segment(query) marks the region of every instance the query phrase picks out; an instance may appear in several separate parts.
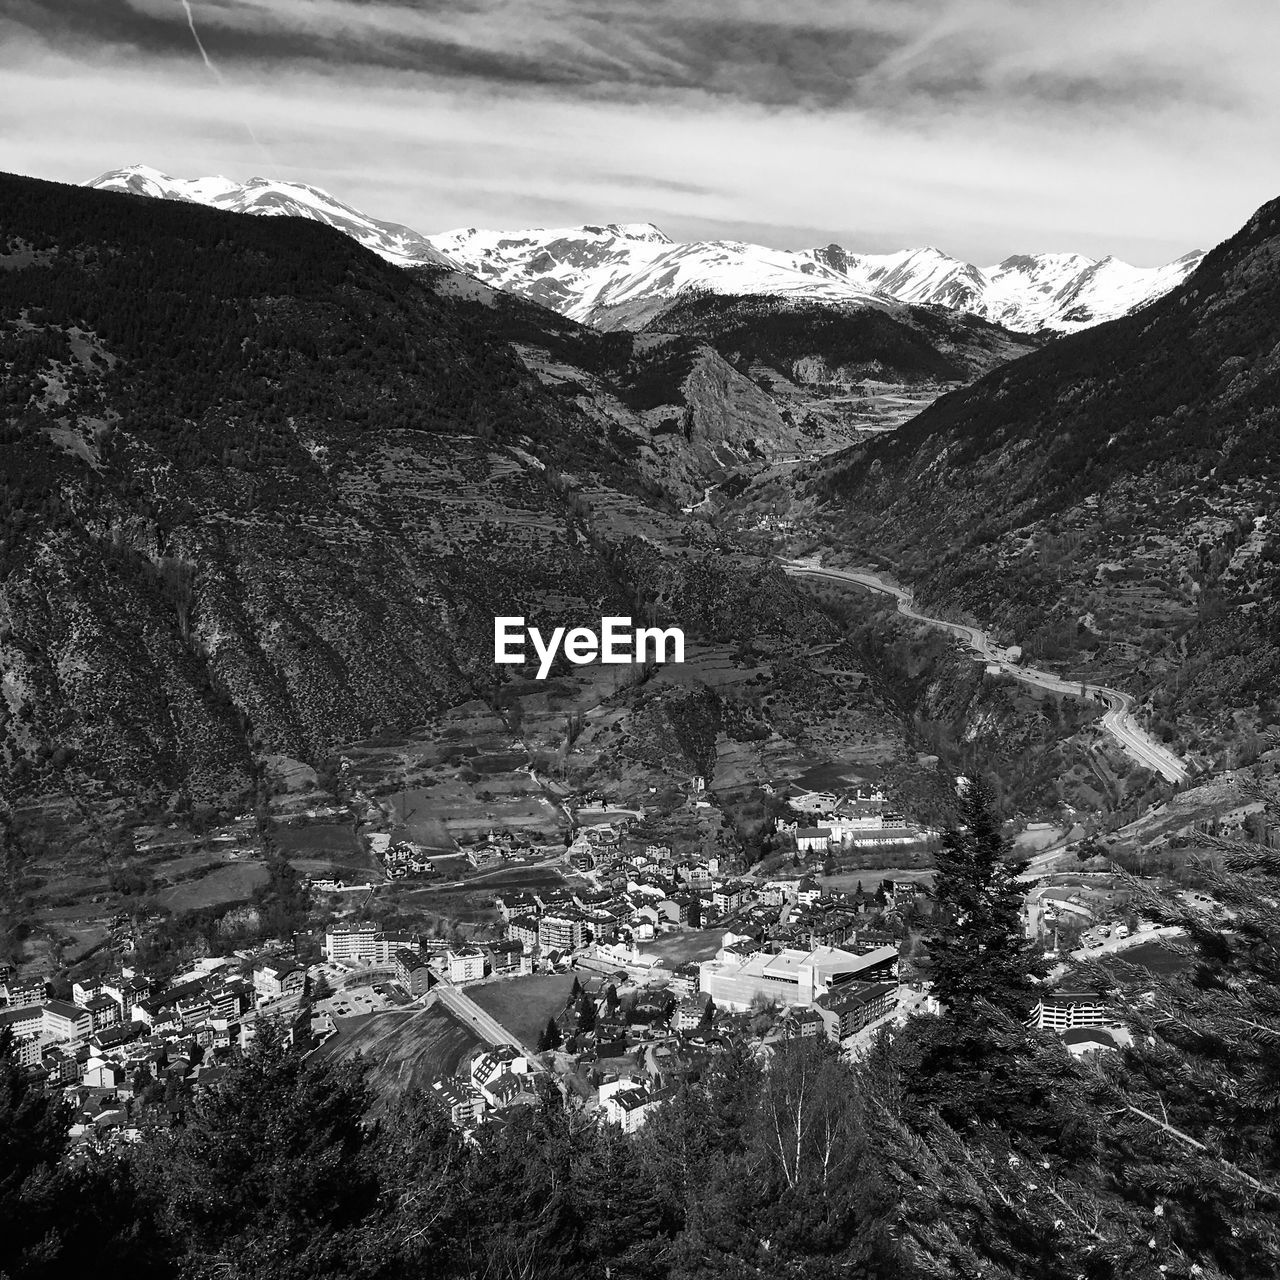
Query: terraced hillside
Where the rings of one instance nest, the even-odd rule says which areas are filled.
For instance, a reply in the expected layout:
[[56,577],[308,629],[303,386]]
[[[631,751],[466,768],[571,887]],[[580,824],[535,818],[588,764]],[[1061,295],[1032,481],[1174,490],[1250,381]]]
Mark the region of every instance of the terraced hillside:
[[1277,722],[1276,684],[1280,673],[1276,475],[1280,473],[1280,410],[1275,393],[1280,367],[1280,201],[1263,206],[1240,232],[1213,251],[1180,288],[1134,315],[1061,340],[943,398],[900,431],[828,459],[801,478],[801,490],[818,503],[807,531],[821,544],[894,566],[933,606],[964,609],[1080,678],[1103,679],[1147,694],[1147,716],[1158,733],[1207,765],[1247,762]]

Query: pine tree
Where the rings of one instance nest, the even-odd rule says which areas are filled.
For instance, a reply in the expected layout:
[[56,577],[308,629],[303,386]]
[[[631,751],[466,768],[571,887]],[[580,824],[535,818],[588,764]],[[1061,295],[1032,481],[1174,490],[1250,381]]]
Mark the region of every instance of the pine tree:
[[966,783],[959,804],[960,823],[946,831],[938,854],[934,893],[941,925],[924,939],[930,962],[932,991],[955,1019],[973,1019],[976,1007],[984,1002],[1021,1021],[1029,1015],[1038,983],[1047,970],[1037,945],[1024,937],[1020,909],[1028,885],[1018,879],[1029,864],[1009,857],[1011,845],[1003,836],[990,789],[981,779]]
[[717,1011],[714,1000],[711,996],[708,995],[700,1018],[699,1029],[703,1031],[708,1031],[712,1029]]
[[37,1273],[59,1255],[61,1245],[56,1231],[57,1207],[51,1184],[57,1182],[59,1165],[68,1145],[67,1130],[71,1114],[66,1104],[47,1094],[18,1062],[12,1032],[7,1028],[0,1032],[0,1219],[6,1226],[0,1234],[0,1275],[17,1277]]
[[559,1027],[554,1017],[550,1017],[539,1039],[536,1048],[539,1053],[550,1051],[561,1046],[563,1039]]
[[364,1122],[371,1101],[357,1064],[337,1065],[305,1059],[288,1045],[278,1025],[260,1022],[257,1036],[244,1058],[222,1082],[197,1091],[187,1105],[183,1125],[157,1134],[140,1149],[136,1162],[143,1185],[159,1202],[159,1218],[178,1251],[199,1262],[203,1274],[267,1274],[283,1278],[344,1273],[362,1221],[377,1204],[377,1183],[367,1149],[371,1134]]

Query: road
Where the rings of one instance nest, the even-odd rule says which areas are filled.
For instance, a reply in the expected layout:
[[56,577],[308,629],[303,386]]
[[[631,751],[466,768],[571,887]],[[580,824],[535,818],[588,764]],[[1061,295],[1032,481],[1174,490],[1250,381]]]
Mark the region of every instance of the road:
[[1026,683],[1057,693],[1082,695],[1106,704],[1101,727],[1138,763],[1174,783],[1187,781],[1189,770],[1179,758],[1143,730],[1132,714],[1134,701],[1131,695],[1109,687],[1065,680],[1048,672],[1021,665],[1007,657],[1007,651],[994,644],[986,632],[970,625],[926,616],[914,608],[911,591],[898,586],[869,571],[824,568],[808,561],[781,560],[782,568],[791,575],[859,585],[896,597],[899,612],[908,617],[947,631],[963,640],[979,659]]
[[438,1001],[493,1045],[510,1045],[529,1058],[534,1071],[544,1070],[534,1051],[517,1040],[508,1030],[463,992],[444,978],[432,986],[428,998]]

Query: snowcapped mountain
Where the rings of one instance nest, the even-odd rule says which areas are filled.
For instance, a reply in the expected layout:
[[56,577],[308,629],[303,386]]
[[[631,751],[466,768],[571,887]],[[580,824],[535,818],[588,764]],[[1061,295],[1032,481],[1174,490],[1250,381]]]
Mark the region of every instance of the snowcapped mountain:
[[1140,269],[1110,257],[1097,261],[1078,254],[1017,255],[988,268],[971,265],[929,247],[881,255],[860,255],[835,244],[797,252],[738,242],[674,243],[652,224],[611,225],[499,232],[468,228],[430,237],[433,244],[475,275],[493,286],[528,296],[575,319],[605,328],[638,327],[681,291],[695,289],[724,294],[760,294],[832,302],[893,301],[963,310],[1023,333],[1048,329],[1067,333],[1124,314],[1171,290],[1193,270],[1203,256],[1198,250],[1162,267]]
[[134,165],[102,174],[85,185],[101,189],[209,205],[230,211],[260,215],[305,217],[331,225],[393,263],[403,266],[433,264],[454,268],[458,266],[432,245],[427,238],[407,227],[374,219],[313,186],[254,177],[242,184],[221,176],[186,179],[174,178],[146,165]]
[[434,245],[486,283],[533,299],[577,320],[606,328],[636,328],[679,293],[694,289],[723,294],[760,294],[832,302],[885,302],[883,295],[823,263],[786,251],[733,241],[675,243],[652,224],[606,224],[567,229],[502,232],[468,228],[430,237]]
[[434,264],[464,270],[491,286],[532,299],[578,321],[609,329],[639,327],[679,294],[694,290],[729,295],[761,295],[833,303],[933,305],[968,312],[1020,332],[1073,331],[1128,313],[1171,290],[1191,273],[1204,255],[1196,250],[1162,266],[1142,269],[1109,257],[1098,260],[1071,253],[1016,254],[993,266],[977,267],[928,246],[889,254],[858,254],[837,244],[802,250],[783,250],[737,241],[675,242],[650,223],[590,225],[570,228],[500,231],[465,228],[427,237],[402,225],[378,221],[312,186],[254,177],[242,184],[223,177],[177,179],[141,164],[103,174],[87,186],[205,204],[238,212],[309,217],[335,227],[400,266]]

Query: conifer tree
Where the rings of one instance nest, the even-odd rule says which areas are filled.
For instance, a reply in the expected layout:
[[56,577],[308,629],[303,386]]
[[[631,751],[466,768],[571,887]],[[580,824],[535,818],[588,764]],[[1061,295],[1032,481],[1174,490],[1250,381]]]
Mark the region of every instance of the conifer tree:
[[986,1003],[1021,1021],[1030,1013],[1038,982],[1047,970],[1035,942],[1025,938],[1020,908],[1028,885],[1018,879],[1029,864],[1010,857],[1010,844],[1003,836],[990,789],[980,778],[967,782],[959,800],[959,823],[946,831],[938,854],[934,893],[942,923],[926,939],[933,993],[956,1018],[972,1018],[977,1004]]
[[536,1046],[539,1053],[557,1049],[562,1043],[562,1036],[554,1017],[550,1017]]

